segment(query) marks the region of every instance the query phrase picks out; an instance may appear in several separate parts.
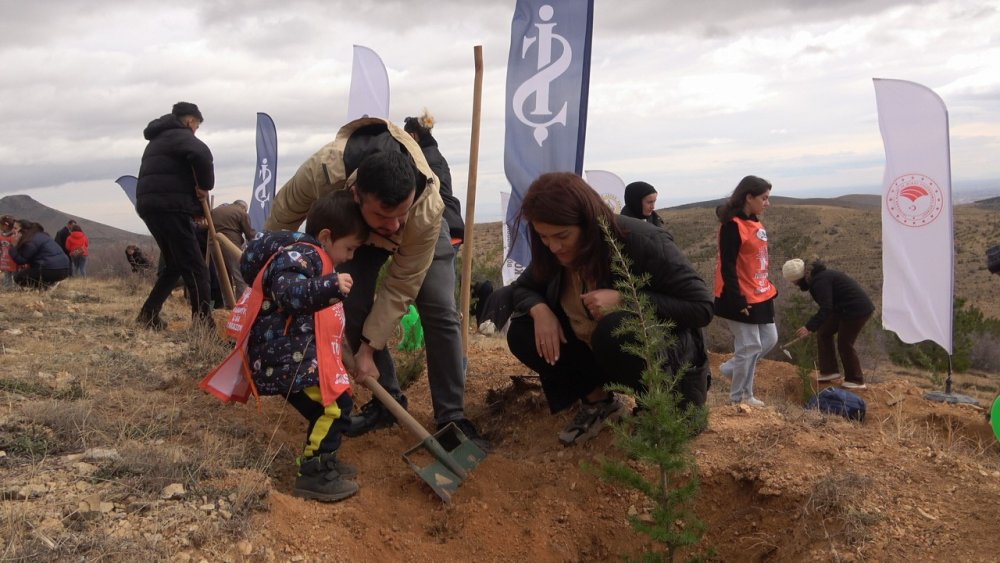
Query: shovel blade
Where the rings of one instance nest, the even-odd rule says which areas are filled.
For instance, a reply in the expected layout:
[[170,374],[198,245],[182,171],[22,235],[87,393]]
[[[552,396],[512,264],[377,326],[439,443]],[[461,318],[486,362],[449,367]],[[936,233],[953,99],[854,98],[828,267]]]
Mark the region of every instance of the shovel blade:
[[467,472],[476,467],[486,456],[485,452],[474,442],[466,437],[460,429],[452,423],[404,453],[403,457],[414,471],[420,476],[443,501],[450,502],[452,495],[467,477]]
[[782,353],[789,359],[793,359],[791,354],[790,353],[787,349],[782,349]]

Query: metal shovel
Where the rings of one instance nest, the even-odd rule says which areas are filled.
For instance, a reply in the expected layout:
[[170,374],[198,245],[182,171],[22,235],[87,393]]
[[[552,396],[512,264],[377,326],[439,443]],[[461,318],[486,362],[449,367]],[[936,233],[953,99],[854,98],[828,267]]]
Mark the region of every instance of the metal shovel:
[[781,346],[781,351],[788,359],[792,360],[793,358],[791,354],[787,349],[787,348],[809,336],[809,334],[805,334],[807,335],[800,336],[793,339]]
[[[443,501],[449,502],[452,495],[468,476],[468,472],[477,466],[486,456],[485,452],[474,442],[466,437],[454,423],[450,423],[433,436],[417,422],[372,376],[362,382],[384,406],[395,416],[398,421],[422,441],[405,452],[403,457],[414,471],[426,482]],[[451,450],[446,450],[438,439],[443,439],[450,444],[455,444]]]

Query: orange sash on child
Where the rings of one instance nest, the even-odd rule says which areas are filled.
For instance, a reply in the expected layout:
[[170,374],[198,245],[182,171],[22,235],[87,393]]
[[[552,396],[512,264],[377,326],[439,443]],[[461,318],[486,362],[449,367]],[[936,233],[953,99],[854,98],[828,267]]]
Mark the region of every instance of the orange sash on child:
[[[225,402],[236,401],[245,403],[251,394],[258,396],[252,380],[246,349],[251,329],[261,308],[264,298],[262,287],[264,275],[273,257],[273,255],[258,273],[252,286],[245,291],[231,313],[226,325],[226,332],[237,339],[235,349],[199,383],[200,387]],[[331,405],[343,392],[352,393],[351,383],[342,361],[342,340],[344,332],[345,317],[342,303],[338,303],[314,313],[315,337],[320,389],[324,406]],[[323,264],[322,276],[333,273],[334,268],[327,254],[319,246],[309,245],[314,247],[321,257]]]

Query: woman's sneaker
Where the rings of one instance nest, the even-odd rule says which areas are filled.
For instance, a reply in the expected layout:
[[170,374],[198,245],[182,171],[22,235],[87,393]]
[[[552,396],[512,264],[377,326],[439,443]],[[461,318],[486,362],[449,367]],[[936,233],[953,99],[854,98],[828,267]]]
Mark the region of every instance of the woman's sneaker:
[[841,379],[842,375],[839,373],[835,373],[831,374],[821,374],[817,376],[817,382],[827,382],[836,380]]
[[559,440],[565,445],[572,445],[583,442],[597,435],[603,427],[605,420],[618,421],[628,412],[628,405],[617,395],[611,392],[607,399],[593,403],[581,402],[580,410],[569,425],[559,434]]
[[849,381],[844,381],[840,386],[847,389],[867,389],[866,383],[857,383]]

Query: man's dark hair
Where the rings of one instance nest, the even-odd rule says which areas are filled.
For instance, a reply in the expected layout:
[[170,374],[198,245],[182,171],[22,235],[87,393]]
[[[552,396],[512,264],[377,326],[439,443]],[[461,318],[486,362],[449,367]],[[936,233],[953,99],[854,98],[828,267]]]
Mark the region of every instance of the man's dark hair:
[[77,225],[77,221],[71,219],[67,222],[67,226],[70,226]]
[[374,196],[383,204],[387,206],[397,206],[407,199],[416,189],[416,176],[414,170],[414,165],[410,157],[401,152],[389,151],[380,151],[366,156],[358,167],[356,189],[361,196]]
[[361,214],[360,208],[349,191],[345,190],[337,190],[322,196],[312,204],[308,213],[305,230],[306,234],[316,238],[322,229],[329,229],[333,240],[353,236],[363,240],[367,238],[371,230]]

